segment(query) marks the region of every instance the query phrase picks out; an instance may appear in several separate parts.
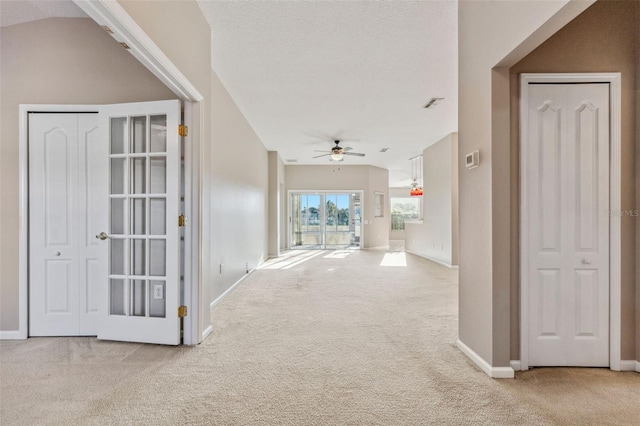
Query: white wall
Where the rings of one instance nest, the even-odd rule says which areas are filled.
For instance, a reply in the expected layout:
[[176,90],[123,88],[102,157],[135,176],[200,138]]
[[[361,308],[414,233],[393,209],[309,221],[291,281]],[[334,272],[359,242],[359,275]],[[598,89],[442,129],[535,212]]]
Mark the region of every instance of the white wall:
[[[247,268],[252,269],[268,257],[268,243],[269,225],[268,221],[269,167],[268,152],[212,70],[212,109],[211,113],[212,149],[210,158],[211,196],[210,213],[211,233],[205,237],[211,242],[210,263],[212,267],[210,279],[211,288],[210,301],[214,301],[245,274]],[[223,265],[221,274],[219,267]]]
[[0,82],[0,139],[0,173],[1,177],[0,228],[2,237],[0,243],[0,331],[18,330],[19,307],[18,298],[18,234],[19,230],[18,139],[18,120],[19,104],[96,104],[175,99],[175,95],[93,21],[86,18],[57,18],[37,21],[0,28],[0,53],[1,57]]
[[405,223],[405,251],[451,266],[457,265],[457,240],[453,237],[457,235],[457,207],[456,203],[458,190],[457,185],[457,133],[452,133],[423,151],[423,196],[421,197],[423,217],[421,222]]
[[[356,166],[342,165],[338,166],[286,165],[285,173],[286,190],[310,191],[317,190],[342,190],[346,191],[357,190],[363,191],[362,209],[363,237],[363,248],[388,247],[389,243],[390,215],[388,179],[388,170],[370,166]],[[384,193],[385,205],[384,217],[374,217],[375,203],[375,192]],[[285,216],[288,217],[288,201],[283,204],[285,211]]]

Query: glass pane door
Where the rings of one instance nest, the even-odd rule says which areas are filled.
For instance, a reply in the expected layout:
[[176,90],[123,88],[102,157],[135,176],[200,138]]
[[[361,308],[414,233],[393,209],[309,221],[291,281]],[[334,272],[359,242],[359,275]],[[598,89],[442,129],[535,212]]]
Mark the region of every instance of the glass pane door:
[[350,205],[351,215],[350,229],[351,239],[351,246],[356,247],[360,247],[361,237],[361,195],[358,193],[352,193],[351,196],[351,207]]
[[321,195],[317,194],[292,194],[292,219],[293,227],[291,247],[295,248],[316,249],[323,248],[324,244],[323,237],[322,220],[321,222],[322,210]]
[[103,236],[109,241],[109,272],[104,294],[104,316],[98,324],[98,339],[155,343],[176,345],[180,343],[180,320],[178,316],[178,307],[180,303],[180,230],[177,219],[180,214],[181,160],[181,141],[177,131],[180,120],[180,101],[173,100],[102,106],[100,112],[100,128],[107,130],[107,144],[109,148],[109,192],[105,195],[109,202],[109,232]]
[[325,229],[325,248],[330,249],[348,248],[351,244],[350,221],[350,194],[345,193],[339,194],[325,194],[325,201],[326,220]]
[[166,223],[167,137],[166,114],[116,117],[110,118],[111,137],[110,144],[110,175],[111,179],[110,202],[110,240],[109,315],[131,317],[164,318],[166,313],[165,285],[166,277]]
[[291,222],[290,249],[339,249],[352,247],[360,248],[361,222],[360,193],[335,193],[320,192],[316,193],[291,193]]

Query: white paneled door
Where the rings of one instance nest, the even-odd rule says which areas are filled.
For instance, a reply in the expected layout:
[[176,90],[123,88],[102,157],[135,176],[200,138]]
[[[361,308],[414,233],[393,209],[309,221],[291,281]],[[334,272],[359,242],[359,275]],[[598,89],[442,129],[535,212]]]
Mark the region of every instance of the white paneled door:
[[180,321],[178,315],[180,296],[180,244],[178,218],[180,214],[181,154],[178,127],[180,123],[180,101],[160,101],[106,106],[100,110],[100,126],[108,131],[108,153],[109,183],[107,192],[109,219],[101,232],[102,243],[109,249],[108,275],[102,290],[102,307],[105,314],[99,323],[98,338],[103,339],[178,345],[180,341]]
[[100,139],[97,114],[29,114],[29,125],[30,233],[30,297],[29,314],[30,336],[41,336],[96,335],[100,309],[101,286],[106,274],[106,252],[94,237],[107,218],[106,200],[103,194],[107,189],[106,146]]
[[181,103],[176,100],[99,106],[97,114],[29,114],[29,335],[34,336],[95,335],[102,339],[155,343],[176,345],[180,343],[180,244],[178,218],[180,213],[181,159],[179,130]]
[[597,84],[529,84],[528,124],[526,138],[522,149],[526,150],[526,164],[522,164],[522,173],[526,173],[526,214],[528,218],[525,230],[529,260],[521,267],[526,268],[528,303],[528,354],[530,366],[609,366],[609,119],[609,84]]

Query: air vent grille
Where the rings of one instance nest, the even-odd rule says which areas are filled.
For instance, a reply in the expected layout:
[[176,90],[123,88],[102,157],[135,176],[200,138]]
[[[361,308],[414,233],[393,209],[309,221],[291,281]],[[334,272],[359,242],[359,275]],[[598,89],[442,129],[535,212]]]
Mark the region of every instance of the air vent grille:
[[424,106],[423,108],[425,109],[429,109],[434,107],[439,104],[440,101],[444,100],[444,98],[431,98]]

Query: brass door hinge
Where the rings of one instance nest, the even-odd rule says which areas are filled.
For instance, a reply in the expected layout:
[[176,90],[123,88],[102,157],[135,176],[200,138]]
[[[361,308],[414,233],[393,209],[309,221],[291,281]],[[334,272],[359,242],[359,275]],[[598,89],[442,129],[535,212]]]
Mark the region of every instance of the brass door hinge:
[[183,305],[182,305],[178,307],[178,317],[181,318],[186,317],[187,315],[187,306]]
[[186,137],[188,134],[188,126],[183,125],[179,125],[178,132],[180,137]]
[[178,218],[178,226],[181,227],[185,227],[187,224],[187,219],[185,215],[184,214],[180,214]]

